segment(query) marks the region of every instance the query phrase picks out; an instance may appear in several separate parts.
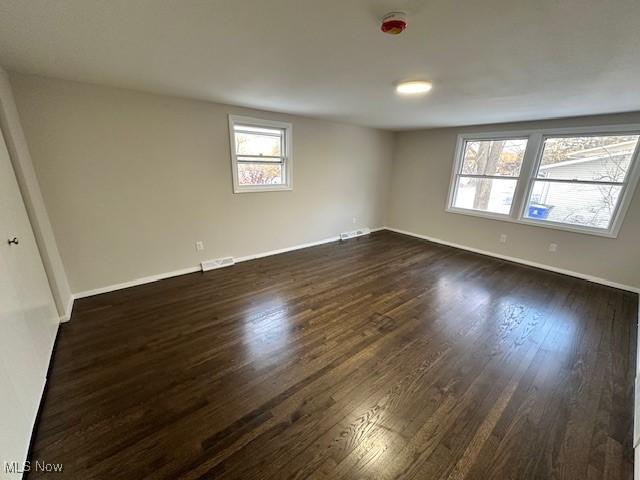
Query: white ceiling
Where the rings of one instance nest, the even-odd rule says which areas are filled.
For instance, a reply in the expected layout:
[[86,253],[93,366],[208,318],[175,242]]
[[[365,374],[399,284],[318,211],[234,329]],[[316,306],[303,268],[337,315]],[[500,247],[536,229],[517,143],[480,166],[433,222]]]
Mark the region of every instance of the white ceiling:
[[[640,0],[385,0],[0,0],[0,64],[11,70],[202,99],[393,129],[501,122],[598,113],[640,110]],[[418,98],[399,98],[392,87],[399,79],[428,78],[435,84],[432,93]],[[408,11],[408,29],[396,38],[379,32],[378,18],[394,8]]]

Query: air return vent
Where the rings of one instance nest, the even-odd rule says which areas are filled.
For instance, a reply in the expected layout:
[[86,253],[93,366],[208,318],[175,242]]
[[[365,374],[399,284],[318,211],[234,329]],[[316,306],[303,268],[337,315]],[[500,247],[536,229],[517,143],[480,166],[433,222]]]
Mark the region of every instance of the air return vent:
[[364,228],[358,229],[353,231],[341,233],[340,235],[340,239],[343,240],[360,236],[366,235],[370,233],[370,229],[366,227]]
[[202,271],[207,271],[224,267],[234,265],[235,261],[233,257],[222,257],[214,259],[205,261],[201,263]]

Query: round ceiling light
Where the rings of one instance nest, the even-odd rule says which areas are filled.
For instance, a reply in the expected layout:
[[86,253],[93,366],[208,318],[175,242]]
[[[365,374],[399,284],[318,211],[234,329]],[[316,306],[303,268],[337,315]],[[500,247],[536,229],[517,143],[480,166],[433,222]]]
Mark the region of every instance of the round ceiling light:
[[429,92],[432,88],[432,83],[427,81],[406,81],[396,84],[396,93],[403,95],[412,95],[423,94]]

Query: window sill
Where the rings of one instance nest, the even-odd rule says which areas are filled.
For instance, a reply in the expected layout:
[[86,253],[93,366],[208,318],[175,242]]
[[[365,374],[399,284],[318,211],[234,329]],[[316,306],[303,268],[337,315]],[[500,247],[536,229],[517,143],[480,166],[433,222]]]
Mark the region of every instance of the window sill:
[[290,185],[280,185],[264,186],[260,186],[253,186],[249,187],[245,186],[242,187],[234,186],[234,194],[245,193],[258,193],[262,192],[285,191],[290,191],[294,188]]
[[515,218],[507,214],[489,213],[451,207],[446,209],[446,213],[453,213],[493,220],[495,220],[525,225],[569,232],[573,233],[577,233],[608,238],[617,238],[619,232],[615,230],[604,230],[585,227],[565,225],[547,221],[539,221],[523,218]]

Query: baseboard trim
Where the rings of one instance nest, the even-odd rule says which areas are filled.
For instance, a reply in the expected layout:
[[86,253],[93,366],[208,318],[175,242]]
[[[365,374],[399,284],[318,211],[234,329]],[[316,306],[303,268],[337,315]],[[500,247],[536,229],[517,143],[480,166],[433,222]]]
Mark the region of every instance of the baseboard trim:
[[256,259],[302,249],[320,245],[337,241],[339,240],[339,236],[334,236],[317,241],[306,243],[274,250],[259,253],[246,256],[240,257],[235,258],[236,263],[243,262]]
[[75,299],[74,295],[70,295],[65,311],[64,315],[60,316],[60,323],[64,323],[68,322],[71,318]]
[[564,269],[545,264],[534,262],[517,257],[513,257],[492,252],[451,242],[437,238],[387,226],[385,229],[394,232],[418,238],[432,242],[464,250],[513,262],[570,276],[611,287],[636,293],[640,293],[640,288],[622,284],[598,277],[582,273]]
[[168,278],[201,271],[201,266],[196,266],[150,276],[142,277],[125,282],[76,293],[74,295],[74,299],[79,299],[92,296],[141,285],[151,283]]
[[[202,270],[201,266],[195,266],[155,275],[138,278],[130,281],[89,290],[76,293],[72,295],[74,300],[119,290],[150,283],[169,278],[192,273],[201,272]],[[312,242],[305,243],[283,248],[235,258],[235,262],[238,263],[297,250],[334,242],[339,240],[339,236],[335,236]],[[378,227],[370,230],[372,233],[377,231],[384,230],[386,227]],[[71,312],[69,309],[69,319]]]

